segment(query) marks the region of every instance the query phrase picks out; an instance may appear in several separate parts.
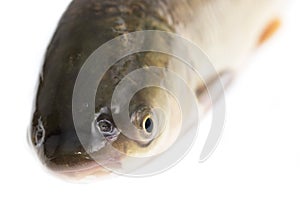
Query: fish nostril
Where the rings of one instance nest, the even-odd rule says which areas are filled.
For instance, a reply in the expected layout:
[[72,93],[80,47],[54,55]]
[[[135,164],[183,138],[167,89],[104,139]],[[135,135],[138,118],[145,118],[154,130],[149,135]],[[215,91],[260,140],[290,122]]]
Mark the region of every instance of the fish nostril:
[[95,119],[93,125],[96,126],[97,130],[103,135],[105,139],[111,142],[115,141],[120,133],[120,132],[116,127],[113,122],[111,114],[111,110],[107,107],[102,107],[104,108],[101,108],[99,113],[95,114]]
[[120,133],[118,129],[115,127],[114,127],[113,123],[108,120],[104,119],[97,122],[97,126],[99,130],[108,141],[115,141]]
[[104,133],[112,132],[113,128],[111,123],[107,120],[100,120],[98,123],[99,127],[101,132],[106,132]]
[[38,119],[38,123],[35,127],[33,131],[33,143],[36,147],[40,147],[43,143],[45,139],[45,131],[42,120],[41,119],[41,118]]

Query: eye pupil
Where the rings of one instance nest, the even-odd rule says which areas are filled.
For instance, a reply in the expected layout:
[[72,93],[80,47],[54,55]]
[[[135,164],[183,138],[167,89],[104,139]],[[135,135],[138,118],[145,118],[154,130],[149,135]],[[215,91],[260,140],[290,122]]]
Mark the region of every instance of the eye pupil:
[[151,118],[147,118],[144,124],[144,126],[145,130],[149,133],[151,133],[153,129],[153,120]]

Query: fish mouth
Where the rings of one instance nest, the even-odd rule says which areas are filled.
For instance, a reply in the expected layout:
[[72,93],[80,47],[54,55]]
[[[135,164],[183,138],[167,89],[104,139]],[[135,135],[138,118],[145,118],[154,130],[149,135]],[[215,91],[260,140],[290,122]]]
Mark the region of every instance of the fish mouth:
[[38,155],[42,163],[46,168],[49,172],[60,177],[70,179],[81,180],[86,178],[93,177],[97,178],[110,175],[112,172],[109,168],[113,165],[117,167],[121,166],[121,158],[119,157],[112,158],[111,153],[107,157],[104,153],[103,155],[101,150],[96,152],[91,153],[87,153],[82,147],[80,150],[82,152],[64,153],[54,153],[52,157],[46,156],[42,147],[38,149]]
[[48,136],[47,138],[43,138],[43,142],[37,144],[34,140],[34,132],[33,134],[30,127],[28,130],[27,138],[29,145],[35,152],[37,157],[40,161],[45,170],[53,175],[65,178],[70,179],[80,180],[89,176],[98,177],[110,174],[111,172],[103,167],[103,166],[92,157],[97,157],[97,155],[92,153],[90,155],[81,144],[76,135],[71,132],[67,135],[60,134]]
[[111,156],[111,154],[106,154],[108,149],[105,147],[98,151],[88,153],[86,150],[78,139],[78,137],[72,133],[68,135],[63,135],[61,134],[49,136],[47,138],[43,138],[44,140],[41,144],[37,144],[34,140],[33,135],[30,129],[28,131],[27,138],[29,146],[35,151],[36,156],[46,171],[55,176],[65,179],[76,180],[74,181],[81,180],[86,178],[93,177],[100,178],[108,176],[112,174],[111,170],[106,168],[110,168],[109,165],[121,165],[121,160],[120,156]]
[[42,165],[46,170],[48,172],[54,175],[64,179],[77,180],[81,180],[85,178],[92,177],[97,177],[108,176],[111,172],[103,167],[102,165],[95,160],[89,155],[85,152],[80,152],[65,154],[54,154],[50,156],[45,152],[45,148],[42,146],[37,147],[31,144],[34,148],[36,152],[37,156],[40,161]]
[[81,180],[85,178],[92,177],[96,177],[96,178],[100,177],[107,176],[111,173],[110,171],[106,169],[97,162],[95,160],[89,159],[81,160],[77,162],[79,163],[71,162],[73,163],[68,162],[64,164],[59,164],[59,162],[63,162],[64,160],[68,158],[68,155],[63,157],[58,157],[46,160],[45,159],[43,163],[47,170],[55,175],[59,177],[65,178],[73,180]]
[[87,164],[83,167],[76,167],[65,169],[58,171],[56,171],[57,175],[60,176],[71,179],[80,180],[84,179],[85,178],[93,177],[97,178],[110,175],[111,173],[106,169],[100,165],[96,162],[91,161],[91,162]]

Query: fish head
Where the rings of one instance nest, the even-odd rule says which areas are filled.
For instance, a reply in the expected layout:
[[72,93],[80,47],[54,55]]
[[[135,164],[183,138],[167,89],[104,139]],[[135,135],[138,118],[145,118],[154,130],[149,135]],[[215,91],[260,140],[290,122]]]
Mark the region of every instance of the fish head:
[[[164,67],[169,60],[169,56],[162,54],[148,53],[146,54],[137,54],[129,56],[121,60],[109,69],[100,82],[95,99],[95,112],[92,122],[87,121],[83,127],[76,128],[73,121],[72,110],[72,104],[68,105],[65,110],[69,110],[65,118],[57,118],[49,116],[43,117],[36,113],[32,122],[31,133],[29,140],[36,150],[43,164],[51,171],[57,174],[69,177],[79,177],[80,179],[86,176],[108,174],[126,167],[131,158],[143,158],[154,157],[166,151],[176,140],[181,127],[181,115],[180,106],[172,94],[162,87],[166,84],[165,75],[165,69],[158,69],[154,72],[150,71],[152,78],[143,79],[143,77],[135,79],[130,77],[130,73],[138,71],[145,72],[149,72],[149,65],[155,65],[158,67]],[[137,90],[132,96],[128,96],[126,92],[132,85],[136,85],[145,81],[149,82],[148,86],[143,87]],[[114,93],[118,87],[124,90],[115,99],[115,104],[112,106]],[[126,79],[131,83],[125,87],[120,86],[121,80]],[[138,169],[141,165],[134,165],[130,164],[130,170]],[[124,108],[123,99],[129,98],[128,105]],[[152,85],[151,82],[159,82],[159,85]],[[56,122],[57,119],[64,120],[60,122]],[[55,115],[63,115],[58,112]]]

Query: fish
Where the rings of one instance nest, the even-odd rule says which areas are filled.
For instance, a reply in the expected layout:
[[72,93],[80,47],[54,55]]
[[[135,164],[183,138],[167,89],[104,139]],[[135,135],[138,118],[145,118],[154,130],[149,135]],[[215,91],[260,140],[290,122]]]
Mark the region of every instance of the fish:
[[[158,88],[145,88],[138,92],[132,99],[129,109],[131,123],[141,132],[134,134],[135,138],[128,138],[116,124],[112,114],[117,108],[111,108],[111,100],[115,89],[125,76],[140,68],[146,68],[150,66],[166,68],[175,62],[167,54],[151,52],[141,52],[127,56],[115,63],[104,75],[98,87],[95,99],[95,114],[94,125],[91,129],[101,134],[103,138],[100,142],[95,138],[89,138],[89,148],[84,147],[78,136],[74,124],[72,112],[72,101],[75,84],[81,68],[90,56],[102,45],[117,37],[139,31],[161,31],[177,34],[193,42],[203,50],[210,60],[221,77],[227,75],[234,76],[236,72],[255,49],[274,34],[280,24],[278,14],[283,1],[278,0],[127,0],[73,0],[70,4],[60,20],[53,37],[46,51],[44,63],[40,72],[33,112],[29,130],[29,141],[43,165],[55,174],[71,177],[86,177],[92,175],[99,175],[111,173],[104,165],[114,168],[124,167],[126,156],[139,156],[148,155],[166,148],[176,140],[180,123],[180,116],[176,102],[165,92]],[[153,116],[153,110],[158,104],[164,112],[166,123],[161,133],[153,138],[141,138],[139,133],[149,137],[158,123]],[[192,76],[183,72],[182,76],[189,81],[196,95],[200,97],[203,92],[203,82],[195,81]],[[163,69],[157,73],[157,79],[163,79]],[[94,156],[99,157],[103,165],[94,160]],[[112,147],[122,153],[111,152]],[[182,64],[176,63],[177,67]]]

